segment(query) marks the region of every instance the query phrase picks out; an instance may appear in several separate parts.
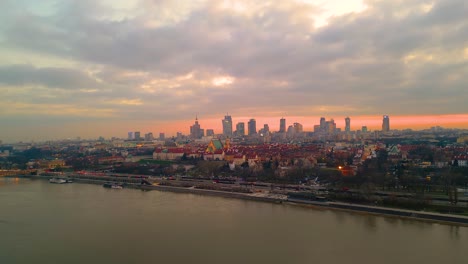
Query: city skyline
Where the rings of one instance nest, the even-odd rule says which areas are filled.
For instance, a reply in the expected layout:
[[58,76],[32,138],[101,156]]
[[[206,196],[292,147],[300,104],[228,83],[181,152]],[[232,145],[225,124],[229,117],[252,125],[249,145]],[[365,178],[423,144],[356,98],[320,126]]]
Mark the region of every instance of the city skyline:
[[350,116],[352,131],[366,125],[371,130],[381,129],[382,114],[391,116],[391,129],[413,128],[418,129],[434,126],[468,128],[468,94],[466,90],[468,51],[462,32],[468,25],[465,15],[468,11],[464,0],[361,1],[311,0],[257,2],[253,1],[215,1],[207,0],[182,2],[138,0],[128,1],[85,1],[25,0],[21,1],[1,1],[0,6],[0,119],[0,139],[5,142],[80,137],[116,136],[124,138],[128,131],[152,132],[173,135],[178,131],[188,134],[188,128],[193,122],[193,116],[198,113],[203,127],[221,133],[220,120],[227,111],[233,118],[233,125],[242,122],[255,118],[258,130],[267,123],[272,131],[278,131],[280,117],[286,117],[288,126],[296,122],[303,124],[305,131],[312,131],[318,117],[334,118],[338,127],[344,128],[344,117]]
[[[35,141],[74,138],[97,138],[101,136],[108,138],[113,137],[124,138],[128,138],[128,133],[132,133],[140,131],[142,134],[151,133],[156,134],[163,133],[168,137],[176,136],[178,132],[189,137],[190,133],[190,128],[194,123],[196,117],[199,124],[205,131],[210,130],[214,130],[215,135],[223,134],[222,125],[220,122],[222,116],[206,118],[201,118],[196,116],[186,120],[163,123],[159,126],[155,126],[148,122],[144,122],[134,125],[134,123],[124,124],[120,123],[117,130],[109,129],[106,125],[97,123],[92,125],[96,128],[88,133],[76,133],[73,126],[65,126],[52,127],[58,130],[56,134],[49,135],[47,129],[41,134],[40,126],[34,135],[26,131],[15,138],[4,137],[0,139],[5,143],[10,143],[22,141]],[[464,129],[468,129],[465,120],[468,120],[468,115],[464,115],[451,116],[447,115],[435,117],[409,116],[389,116],[391,119],[391,130],[401,130],[405,129],[422,130],[437,126],[445,128]],[[278,132],[281,118],[285,119],[286,129],[295,123],[301,123],[305,132],[314,132],[314,125],[319,125],[321,116],[305,117],[290,116],[272,117],[238,117],[231,115],[233,124],[245,123],[245,135],[248,135],[247,126],[250,119],[256,119],[258,131],[258,124],[269,124],[271,132]],[[382,131],[382,115],[358,117],[346,116],[325,117],[326,120],[333,119],[337,127],[345,132],[345,117],[351,118],[350,131],[361,130],[363,126],[367,127],[370,131]],[[57,136],[60,132],[65,136]],[[65,130],[60,131],[60,127]]]

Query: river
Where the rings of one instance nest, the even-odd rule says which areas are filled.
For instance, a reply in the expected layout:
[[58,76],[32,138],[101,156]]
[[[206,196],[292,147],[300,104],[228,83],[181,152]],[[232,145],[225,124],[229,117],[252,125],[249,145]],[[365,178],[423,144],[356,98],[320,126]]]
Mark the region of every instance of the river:
[[341,263],[438,263],[468,263],[468,228],[441,224],[328,210],[324,210],[198,195],[155,191],[105,189],[98,185],[76,183],[57,185],[40,180],[0,178],[0,264],[33,263],[103,263]]

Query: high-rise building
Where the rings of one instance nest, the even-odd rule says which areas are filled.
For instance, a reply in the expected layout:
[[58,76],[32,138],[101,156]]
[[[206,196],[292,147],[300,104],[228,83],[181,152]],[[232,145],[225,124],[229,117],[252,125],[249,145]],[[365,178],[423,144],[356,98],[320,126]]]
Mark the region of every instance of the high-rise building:
[[325,132],[329,134],[332,134],[336,132],[336,122],[335,124],[334,119],[330,119],[330,121],[326,121],[325,124]]
[[128,132],[128,140],[133,140],[134,138],[134,136],[133,132]]
[[233,127],[232,124],[232,117],[230,115],[226,115],[222,121],[223,131],[223,135],[228,137],[231,136],[232,136]]
[[296,131],[295,130],[294,126],[293,125],[289,125],[291,126],[288,126],[287,132],[287,136],[289,137],[293,137],[294,136]]
[[206,136],[214,136],[214,130],[212,129],[207,129],[206,132]]
[[349,132],[351,131],[350,128],[350,119],[351,118],[347,117],[345,119],[345,132]]
[[389,132],[390,130],[389,116],[388,115],[384,115],[383,118],[382,128],[382,132]]
[[191,138],[195,139],[199,139],[203,137],[204,136],[204,132],[203,128],[202,130],[198,121],[198,120],[197,116],[195,122],[190,128],[190,134]]
[[236,135],[239,136],[244,136],[245,134],[245,124],[244,122],[240,122],[236,124]]
[[297,133],[302,133],[303,131],[303,125],[299,123],[295,123],[293,124],[294,130],[294,132]]
[[322,132],[326,132],[327,128],[326,130],[326,121],[325,117],[321,117],[320,120],[320,130],[321,128]]
[[256,120],[254,119],[250,119],[248,123],[248,136],[257,134],[256,125]]
[[135,140],[140,140],[141,138],[141,133],[139,131],[135,131],[137,132],[134,132]]
[[150,132],[144,135],[145,142],[146,141],[150,141],[154,140],[154,137],[152,132]]
[[165,133],[161,132],[159,134],[159,140],[165,140]]
[[286,120],[285,118],[281,118],[280,121],[280,127],[279,132],[281,133],[285,133],[286,131]]
[[362,130],[361,128],[362,132],[364,132],[364,133],[368,132],[368,130],[367,126],[362,126]]

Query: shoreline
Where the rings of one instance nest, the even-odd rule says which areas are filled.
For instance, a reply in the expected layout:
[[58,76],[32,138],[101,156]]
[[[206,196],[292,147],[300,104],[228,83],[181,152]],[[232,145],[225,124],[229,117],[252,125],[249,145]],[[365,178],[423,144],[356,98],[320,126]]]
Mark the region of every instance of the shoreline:
[[[294,199],[281,199],[277,197],[253,195],[252,194],[193,188],[158,185],[142,185],[134,183],[126,183],[125,188],[138,189],[146,191],[154,190],[161,191],[166,191],[178,193],[186,193],[236,199],[273,203],[274,204],[281,204],[319,209],[343,211],[353,213],[368,214],[378,216],[389,217],[413,220],[451,225],[455,225],[468,227],[468,217],[465,216],[427,212],[385,207],[363,205],[350,203],[334,202],[316,202]],[[83,179],[72,177],[73,181],[78,183],[99,184],[101,185],[108,180],[99,180]],[[48,179],[53,177],[36,176],[32,176],[31,179]]]

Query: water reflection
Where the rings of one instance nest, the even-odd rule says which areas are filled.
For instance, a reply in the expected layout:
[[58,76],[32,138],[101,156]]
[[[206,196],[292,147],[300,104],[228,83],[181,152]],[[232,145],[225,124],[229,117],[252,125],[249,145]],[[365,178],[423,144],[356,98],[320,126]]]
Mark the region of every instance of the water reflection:
[[377,229],[377,220],[378,218],[374,216],[369,215],[364,217],[364,224],[367,229],[367,230],[375,232]]
[[9,185],[18,185],[20,183],[21,179],[17,177],[0,177],[0,187],[6,186]]
[[458,226],[450,226],[449,231],[450,229],[450,235],[452,239],[454,239],[459,240],[460,238],[460,227]]

